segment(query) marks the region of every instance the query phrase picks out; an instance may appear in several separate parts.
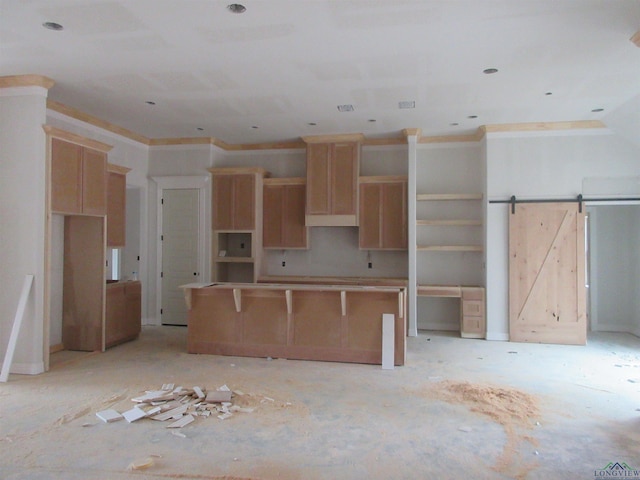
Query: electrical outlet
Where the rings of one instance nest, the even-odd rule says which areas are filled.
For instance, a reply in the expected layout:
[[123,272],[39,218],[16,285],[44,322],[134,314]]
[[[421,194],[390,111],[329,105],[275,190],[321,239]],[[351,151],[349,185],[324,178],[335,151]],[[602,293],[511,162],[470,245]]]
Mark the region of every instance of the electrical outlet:
[[286,262],[284,261],[283,260],[281,264],[283,268],[284,267],[286,266]]
[[240,243],[240,248],[243,249],[245,248],[245,243],[243,242]]
[[368,268],[371,269],[372,269],[372,262],[368,262]]

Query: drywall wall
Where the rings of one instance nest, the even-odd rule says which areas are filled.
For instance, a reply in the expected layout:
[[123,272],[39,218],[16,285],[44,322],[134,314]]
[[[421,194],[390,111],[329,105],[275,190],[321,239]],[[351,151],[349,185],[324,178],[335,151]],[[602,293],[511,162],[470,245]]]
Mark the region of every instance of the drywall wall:
[[17,87],[0,89],[0,189],[0,246],[2,252],[2,266],[0,274],[0,356],[4,358],[25,275],[32,273],[35,277],[28,300],[13,362],[11,372],[34,374],[44,372],[43,345],[45,340],[43,319],[44,305],[45,197],[46,136],[42,126],[45,122],[47,90],[40,87]]
[[589,280],[591,327],[593,331],[628,332],[633,334],[640,326],[640,318],[637,314],[640,303],[638,292],[640,281],[640,205],[599,205],[589,207],[589,245],[590,271]]
[[[613,174],[618,177],[637,177],[640,173],[640,150],[604,128],[590,131],[577,131],[522,134],[488,134],[486,140],[487,184],[487,200],[503,200],[515,195],[520,198],[561,198],[574,197],[582,192],[582,183],[585,178],[609,177]],[[486,257],[487,313],[487,339],[508,341],[508,206],[488,203],[487,208]]]
[[50,320],[49,335],[49,346],[62,344],[63,295],[64,252],[64,215],[53,214],[51,217],[50,226],[51,238],[58,240],[51,243],[50,272],[49,280],[50,284],[49,305],[49,316]]

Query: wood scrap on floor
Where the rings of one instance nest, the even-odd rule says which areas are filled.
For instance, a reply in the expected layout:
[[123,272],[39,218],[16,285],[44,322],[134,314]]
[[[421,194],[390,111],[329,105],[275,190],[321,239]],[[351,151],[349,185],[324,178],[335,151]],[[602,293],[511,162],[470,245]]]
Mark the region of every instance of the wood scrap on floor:
[[233,396],[243,396],[243,392],[232,392],[227,385],[223,385],[214,390],[207,391],[204,387],[196,386],[189,389],[170,383],[166,383],[158,390],[150,390],[130,399],[135,403],[134,407],[121,414],[113,409],[96,412],[97,416],[107,424],[124,418],[130,423],[146,418],[161,422],[172,421],[166,428],[176,429],[181,428],[194,422],[197,417],[210,418],[214,412],[219,420],[225,420],[237,413],[252,413],[255,409],[234,405]]

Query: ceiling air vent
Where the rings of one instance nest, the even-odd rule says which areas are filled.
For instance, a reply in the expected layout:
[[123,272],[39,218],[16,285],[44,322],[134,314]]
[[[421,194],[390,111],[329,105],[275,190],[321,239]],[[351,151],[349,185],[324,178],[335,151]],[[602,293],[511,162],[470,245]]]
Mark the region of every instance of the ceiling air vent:
[[400,101],[398,104],[399,109],[411,109],[415,108],[415,101]]
[[339,112],[349,112],[354,111],[354,109],[353,105],[347,104],[345,105],[338,105],[337,108]]

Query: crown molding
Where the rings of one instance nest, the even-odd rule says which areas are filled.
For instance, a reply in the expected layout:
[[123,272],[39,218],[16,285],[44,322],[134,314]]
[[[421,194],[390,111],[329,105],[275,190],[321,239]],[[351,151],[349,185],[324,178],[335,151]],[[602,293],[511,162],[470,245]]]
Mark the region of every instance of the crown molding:
[[25,87],[30,87],[35,86],[44,88],[48,90],[56,83],[51,79],[45,76],[33,74],[5,76],[0,77],[0,88]]
[[81,121],[135,141],[146,145],[150,145],[150,140],[146,137],[119,126],[103,120],[89,114],[50,99],[47,99],[47,108],[80,121]]

